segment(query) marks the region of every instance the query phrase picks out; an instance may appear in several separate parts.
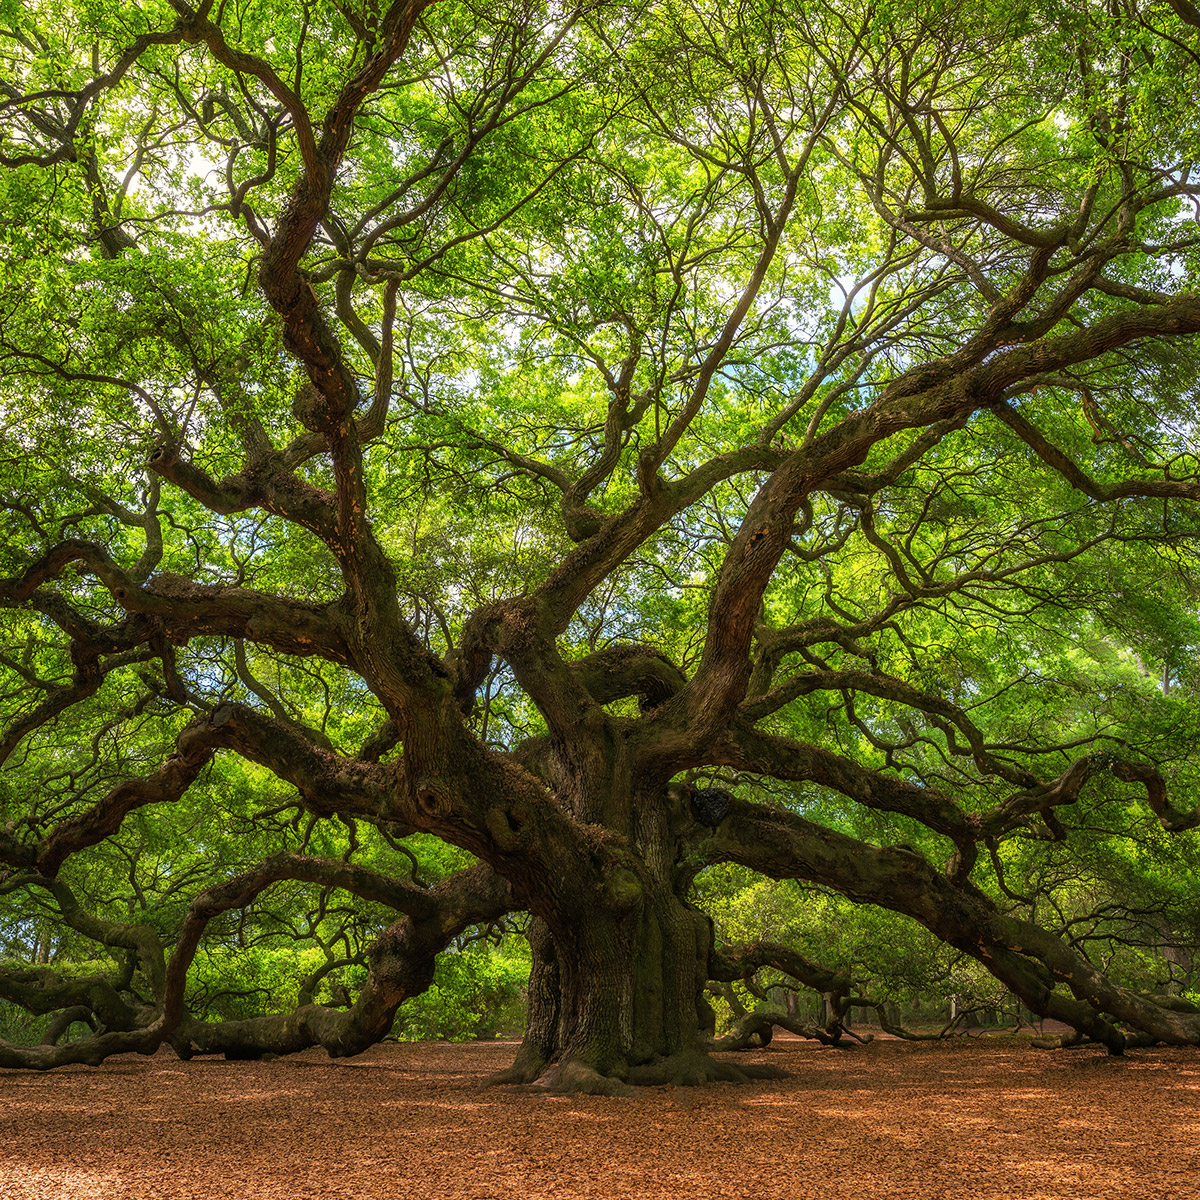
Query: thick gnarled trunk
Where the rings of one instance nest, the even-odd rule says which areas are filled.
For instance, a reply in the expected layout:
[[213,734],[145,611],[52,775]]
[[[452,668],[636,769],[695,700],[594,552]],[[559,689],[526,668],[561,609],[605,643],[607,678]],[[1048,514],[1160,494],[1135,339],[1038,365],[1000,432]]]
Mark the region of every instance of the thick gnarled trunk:
[[711,927],[707,918],[666,888],[649,887],[631,910],[596,910],[589,919],[558,923],[554,933],[546,921],[534,918],[528,935],[533,956],[526,1035],[513,1067],[496,1077],[496,1083],[534,1083],[556,1090],[619,1094],[632,1084],[697,1084],[714,1080],[742,1081],[762,1072],[718,1062],[709,1057],[713,1017],[702,992],[709,975]]

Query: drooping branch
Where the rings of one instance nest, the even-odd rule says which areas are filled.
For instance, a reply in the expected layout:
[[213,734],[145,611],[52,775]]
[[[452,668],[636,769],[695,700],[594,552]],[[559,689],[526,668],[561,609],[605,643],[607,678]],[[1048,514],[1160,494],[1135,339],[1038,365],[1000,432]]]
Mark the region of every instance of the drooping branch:
[[738,1018],[731,1030],[713,1043],[716,1050],[742,1050],[770,1044],[774,1028],[778,1027],[826,1045],[841,1045],[846,1034],[863,1043],[872,1041],[872,1035],[858,1036],[844,1023],[848,1013],[857,1008],[874,1010],[882,1032],[910,1041],[942,1040],[953,1034],[960,1021],[957,1017],[937,1032],[916,1032],[899,1025],[889,1017],[887,1003],[862,993],[850,975],[811,962],[789,947],[773,942],[757,942],[723,949],[712,954],[710,977],[720,981],[751,980],[757,971],[769,967],[820,994],[826,1006],[827,1019],[823,1026],[799,1019],[788,1012],[761,1005],[752,1010],[737,1011]]
[[1059,826],[1052,810],[1076,803],[1086,784],[1099,774],[1108,774],[1121,781],[1141,784],[1145,788],[1147,805],[1159,818],[1165,831],[1176,833],[1200,827],[1200,808],[1189,811],[1178,810],[1169,802],[1165,782],[1159,770],[1151,764],[1127,759],[1112,753],[1102,753],[1081,757],[1054,779],[1029,786],[1009,797],[991,813],[981,815],[977,822],[981,837],[994,837],[1008,832],[1034,813],[1040,813],[1055,830]]
[[[736,861],[775,878],[802,878],[829,886],[857,901],[873,903],[914,918],[941,939],[975,957],[1037,1013],[1060,1019],[1120,1054],[1126,1041],[1112,1019],[1121,1020],[1166,1043],[1191,1044],[1200,1036],[1200,1017],[1173,1012],[1112,980],[1063,939],[1031,923],[1000,912],[982,892],[967,881],[956,883],[931,867],[920,854],[905,846],[875,847],[785,811],[735,802],[728,818],[713,835],[704,852],[714,860]],[[1060,981],[1072,995],[1055,990]]]
[[26,888],[47,892],[65,925],[100,946],[118,948],[129,952],[122,975],[112,978],[95,975],[70,980],[48,967],[0,969],[0,996],[37,1014],[84,1009],[92,1015],[93,1035],[61,1044],[52,1036],[35,1046],[20,1046],[0,1040],[0,1066],[43,1070],[73,1063],[96,1065],[113,1054],[130,1052],[153,1053],[166,1029],[156,1005],[124,998],[135,968],[140,968],[155,1002],[161,1002],[166,983],[166,964],[159,932],[145,924],[127,924],[100,917],[86,909],[70,886],[63,881],[28,872],[11,875],[0,884],[0,895]]
[[771,967],[792,977],[808,988],[822,993],[849,990],[851,983],[850,977],[843,972],[833,970],[812,962],[790,947],[775,942],[759,941],[712,951],[710,959],[710,978],[730,982],[751,977],[764,967]]
[[[129,1031],[138,1024],[139,1012],[105,976],[66,977],[48,967],[12,968],[0,968],[0,999],[17,1005],[33,1015],[62,1014],[67,1024],[82,1020],[93,1020],[104,1025],[108,1030]],[[58,1034],[44,1038],[46,1044],[55,1045],[64,1030],[60,1028]]]
[[345,757],[311,740],[293,724],[280,721],[242,704],[224,703],[207,716],[196,736],[213,749],[224,748],[269,769],[280,779],[294,785],[307,809],[320,815],[356,815],[384,822],[401,817],[395,808],[401,775],[396,767]]
[[1097,501],[1106,503],[1126,498],[1137,497],[1194,500],[1200,499],[1200,481],[1193,479],[1131,479],[1113,484],[1100,484],[1084,472],[1066,453],[1056,446],[1032,423],[1006,401],[999,401],[991,406],[991,411],[1032,449],[1042,461],[1065,478],[1072,486]]
[[42,585],[56,579],[70,564],[79,562],[98,579],[131,617],[149,617],[155,623],[136,627],[146,640],[157,633],[181,645],[194,636],[217,635],[251,638],[290,654],[315,655],[344,664],[352,655],[343,634],[341,616],[336,604],[313,604],[240,587],[202,584],[167,573],[156,574],[143,586],[117,564],[101,546],[89,542],[75,540],[59,543],[26,569],[21,576],[0,581],[0,605],[13,606],[28,602],[48,613],[70,636],[98,640],[107,651],[125,650],[129,630],[107,633],[92,621],[73,611],[59,595],[42,592]]
[[173,752],[150,774],[125,780],[113,788],[97,803],[49,831],[37,845],[28,845],[7,834],[0,838],[0,858],[16,867],[33,868],[48,878],[54,876],[69,856],[115,833],[129,813],[148,805],[174,803],[188,790],[218,750],[229,749],[272,770],[278,777],[295,785],[302,803],[317,815],[357,815],[385,823],[397,817],[393,807],[397,778],[396,769],[345,757],[307,737],[295,724],[269,717],[243,705],[225,703],[191,721],[177,736]]
[[[306,863],[303,856],[281,855],[195,898],[168,968],[164,1018],[173,1031],[169,1040],[181,1057],[219,1052],[233,1059],[292,1053],[319,1044],[335,1057],[358,1054],[386,1035],[403,1000],[423,992],[432,981],[435,955],[469,925],[492,922],[515,906],[509,886],[483,864],[458,872],[428,892],[340,863]],[[185,974],[208,922],[219,913],[243,906],[278,879],[298,877],[348,889],[411,914],[388,927],[368,951],[369,975],[355,1003],[346,1011],[317,1004],[304,1005],[292,1013],[213,1023],[196,1020],[185,1013]]]
[[89,846],[97,844],[118,830],[128,813],[151,804],[173,803],[178,800],[196,780],[214,755],[210,721],[207,716],[193,720],[177,736],[174,750],[155,771],[145,776],[124,781],[109,791],[101,800],[86,811],[60,824],[43,837],[36,847],[22,848],[22,856],[42,874],[48,877],[54,877],[69,856]]
[[815,745],[761,732],[744,723],[733,727],[719,743],[715,757],[743,770],[763,772],[777,778],[812,782],[831,788],[871,808],[903,814],[952,839],[961,850],[969,852],[978,834],[976,827],[963,810],[952,798],[934,788],[915,785],[895,776],[874,770]]
[[[157,934],[145,927],[125,927],[85,914],[66,885],[29,876],[28,883],[50,889],[72,928],[107,945],[127,946],[139,953],[148,972],[156,1005],[134,1007],[125,1002],[110,981],[98,978],[64,981],[47,968],[0,973],[0,995],[37,1013],[82,1008],[99,1019],[103,1031],[65,1043],[23,1047],[0,1041],[0,1065],[42,1070],[79,1062],[96,1065],[112,1054],[133,1051],[151,1054],[166,1037],[181,1055],[223,1053],[230,1057],[256,1057],[266,1053],[288,1053],[320,1043],[333,1055],[359,1054],[386,1034],[402,1001],[424,990],[431,982],[435,955],[469,925],[494,921],[514,906],[509,886],[482,864],[459,872],[429,891],[353,864],[284,853],[200,893],[192,902],[169,962],[165,964]],[[273,884],[290,878],[344,889],[408,914],[385,931],[368,952],[370,972],[356,1003],[347,1011],[309,1003],[291,1014],[211,1024],[189,1017],[185,1005],[187,973],[209,922],[222,913],[245,906]]]

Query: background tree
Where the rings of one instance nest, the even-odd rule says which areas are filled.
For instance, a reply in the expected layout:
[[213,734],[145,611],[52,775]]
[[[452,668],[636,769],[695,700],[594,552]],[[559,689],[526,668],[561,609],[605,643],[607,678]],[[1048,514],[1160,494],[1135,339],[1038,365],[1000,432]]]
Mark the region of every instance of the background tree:
[[[1113,945],[1186,955],[1179,900],[1195,883],[1193,689],[1197,270],[1194,91],[1200,36],[1191,6],[1150,4],[796,5],[449,3],[172,4],[135,7],[9,6],[2,15],[5,198],[0,393],[4,422],[4,891],[24,940],[36,924],[95,947],[85,973],[38,960],[0,971],[0,996],[55,1019],[43,1046],[0,1046],[0,1062],[43,1067],[171,1042],[180,1053],[357,1052],[382,1036],[450,942],[523,911],[532,958],[526,1038],[507,1079],[610,1092],[635,1083],[745,1076],[706,1055],[707,985],[768,967],[845,998],[832,972],[779,945],[715,946],[696,877],[724,862],[898,912],[981,964],[1026,1004],[1119,1052],[1131,1038],[1196,1043],[1200,1014],[1179,994],[1151,994]],[[292,1012],[218,1020],[196,954],[269,936],[307,938],[317,955]]]

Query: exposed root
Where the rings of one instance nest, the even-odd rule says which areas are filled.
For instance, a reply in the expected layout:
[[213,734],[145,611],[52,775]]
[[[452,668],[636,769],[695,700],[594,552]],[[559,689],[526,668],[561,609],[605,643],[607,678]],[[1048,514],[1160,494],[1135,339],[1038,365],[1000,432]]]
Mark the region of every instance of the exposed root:
[[483,1083],[484,1087],[509,1086],[514,1090],[527,1093],[578,1094],[628,1097],[636,1094],[635,1089],[618,1077],[604,1075],[589,1065],[575,1059],[548,1065],[539,1072],[530,1064],[515,1063],[512,1067],[489,1076]]
[[630,1069],[628,1079],[630,1083],[645,1086],[667,1085],[680,1086],[699,1086],[714,1082],[745,1083],[758,1079],[778,1079],[787,1077],[787,1072],[773,1066],[762,1064],[733,1064],[721,1061],[702,1053],[690,1052],[659,1059]]
[[519,1056],[512,1066],[488,1077],[482,1086],[512,1086],[527,1092],[616,1096],[633,1096],[636,1088],[668,1085],[680,1087],[697,1086],[720,1082],[742,1084],[757,1080],[786,1078],[789,1073],[779,1068],[764,1064],[733,1064],[721,1061],[699,1052],[689,1052],[657,1059],[630,1068],[625,1076],[606,1075],[578,1059],[548,1064],[536,1055]]
[[529,1085],[534,1083],[547,1068],[548,1060],[544,1055],[530,1047],[528,1043],[523,1043],[512,1065],[487,1077],[484,1081],[483,1086]]
[[620,1079],[602,1074],[581,1061],[572,1059],[554,1065],[541,1076],[535,1086],[556,1094],[581,1094],[628,1097],[636,1094],[634,1088]]

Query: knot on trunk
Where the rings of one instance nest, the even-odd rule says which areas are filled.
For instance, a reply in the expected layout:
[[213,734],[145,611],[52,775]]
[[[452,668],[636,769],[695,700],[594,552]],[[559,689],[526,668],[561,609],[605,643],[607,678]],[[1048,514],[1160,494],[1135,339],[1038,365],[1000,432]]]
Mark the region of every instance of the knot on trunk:
[[631,910],[641,903],[644,895],[644,888],[638,877],[631,869],[621,867],[615,870],[607,879],[605,885],[606,896],[613,908],[621,912]]
[[488,810],[485,819],[485,824],[499,848],[506,851],[516,850],[526,839],[521,835],[525,824],[521,816],[501,806]]
[[439,779],[426,777],[417,780],[415,790],[415,800],[418,808],[426,815],[435,818],[444,818],[450,813],[452,806],[452,796],[449,787]]
[[159,440],[147,456],[146,465],[152,471],[159,473],[163,472],[171,465],[178,460],[179,453],[178,446],[162,440]]

